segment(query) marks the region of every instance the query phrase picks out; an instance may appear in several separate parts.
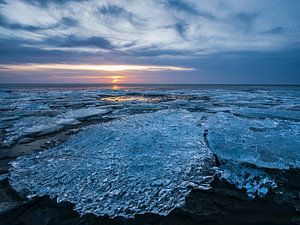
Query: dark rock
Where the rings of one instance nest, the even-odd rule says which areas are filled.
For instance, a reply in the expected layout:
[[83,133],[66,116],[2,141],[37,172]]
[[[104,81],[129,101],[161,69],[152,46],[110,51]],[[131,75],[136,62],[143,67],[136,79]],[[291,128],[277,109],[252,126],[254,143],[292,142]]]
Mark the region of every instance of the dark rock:
[[214,152],[213,155],[215,159],[215,163],[217,167],[220,167],[221,163],[216,154]]
[[0,180],[0,218],[1,216],[1,215],[5,215],[11,211],[19,207],[24,204],[24,202],[19,196],[9,185],[7,179],[3,179],[5,180]]
[[240,190],[223,179],[216,178],[212,183],[212,188],[209,190],[195,190],[187,197],[185,206],[180,209],[175,209],[167,216],[162,216],[154,214],[150,214],[136,215],[134,219],[128,219],[120,217],[112,219],[105,217],[97,217],[91,214],[87,214],[81,217],[77,212],[73,210],[73,204],[64,202],[58,204],[55,200],[48,197],[37,198],[27,203],[6,212],[0,216],[1,225],[38,225],[47,224],[92,225],[96,224],[109,225],[155,225],[179,225],[218,224],[232,224],[230,225],[240,224],[299,224],[300,218],[299,211],[296,210],[298,205],[282,201],[281,203],[274,201],[276,193],[270,193],[264,198],[249,199],[244,190]]

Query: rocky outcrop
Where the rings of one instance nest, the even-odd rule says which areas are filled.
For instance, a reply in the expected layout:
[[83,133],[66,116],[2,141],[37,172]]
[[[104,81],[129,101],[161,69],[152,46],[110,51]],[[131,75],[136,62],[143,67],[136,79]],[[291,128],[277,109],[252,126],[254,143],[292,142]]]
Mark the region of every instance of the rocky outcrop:
[[[39,225],[62,224],[79,225],[83,224],[90,225],[94,224],[111,225],[142,225],[140,224],[175,225],[183,224],[185,225],[208,224],[229,224],[233,225],[238,224],[300,224],[299,201],[299,196],[295,196],[299,190],[300,171],[290,170],[281,174],[283,180],[288,181],[289,185],[286,186],[286,193],[278,194],[274,192],[268,193],[266,197],[252,199],[248,197],[245,190],[240,190],[223,179],[216,178],[213,182],[210,190],[193,190],[186,199],[186,203],[184,207],[174,210],[167,216],[161,216],[153,214],[136,215],[133,219],[126,219],[122,217],[111,219],[108,217],[98,217],[91,214],[87,214],[81,217],[78,213],[73,210],[74,205],[65,202],[58,204],[55,200],[48,197],[36,198],[4,212],[0,216],[1,225]],[[16,201],[19,197],[14,193]],[[8,181],[2,181],[2,185]],[[13,196],[13,190],[10,195]],[[9,188],[6,183],[6,187]]]

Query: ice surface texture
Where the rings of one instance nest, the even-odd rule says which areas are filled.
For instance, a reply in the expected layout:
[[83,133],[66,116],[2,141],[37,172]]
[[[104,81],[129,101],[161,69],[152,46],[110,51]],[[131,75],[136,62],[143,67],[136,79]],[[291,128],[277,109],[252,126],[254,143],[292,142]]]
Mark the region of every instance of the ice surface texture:
[[[75,203],[78,211],[82,213],[92,212],[98,215],[107,214],[114,216],[120,215],[131,216],[136,213],[153,212],[165,214],[175,207],[183,204],[184,197],[189,191],[188,186],[200,187],[197,182],[202,182],[202,176],[210,174],[213,166],[206,160],[201,160],[211,154],[201,141],[204,140],[219,159],[225,161],[220,168],[224,177],[238,188],[246,188],[249,197],[264,196],[270,188],[276,188],[276,181],[259,168],[249,167],[249,163],[262,167],[281,169],[300,166],[300,87],[268,87],[190,86],[171,86],[167,88],[142,86],[114,91],[102,88],[71,90],[67,88],[57,89],[18,89],[0,92],[0,135],[3,147],[16,144],[25,137],[37,138],[41,135],[53,132],[58,133],[78,123],[81,128],[87,125],[86,121],[95,118],[94,123],[101,123],[103,116],[112,119],[123,119],[99,125],[77,134],[62,146],[48,151],[20,158],[14,163],[11,171],[10,180],[14,188],[25,195],[43,195],[48,194],[61,200],[67,200]],[[203,140],[203,133],[207,134]]]
[[221,113],[210,117],[207,122],[208,131],[208,139],[211,149],[220,157],[224,159],[255,164],[259,166],[271,168],[279,168],[300,167],[300,123],[298,122],[267,118],[267,119],[242,118],[226,113]]
[[209,188],[209,183],[206,179],[213,174],[214,161],[211,152],[202,140],[203,129],[197,125],[199,118],[198,113],[191,113],[184,110],[164,110],[154,113],[131,116],[115,121],[91,127],[71,137],[64,145],[50,150],[19,158],[12,165],[10,172],[10,184],[17,191],[28,197],[48,195],[56,197],[58,201],[67,201],[75,203],[77,211],[82,214],[91,213],[98,215],[120,216],[131,217],[135,214],[139,214],[148,212],[162,214],[168,214],[171,210],[184,204],[185,196],[190,192],[191,188]]
[[270,189],[274,189],[278,187],[277,186],[275,179],[274,179],[266,173],[259,169],[254,167],[250,167],[249,165],[245,164],[241,165],[236,162],[227,161],[226,164],[222,165],[221,170],[222,168],[222,177],[240,189],[245,188],[247,194],[250,198],[254,198],[258,196],[263,197],[268,193]]

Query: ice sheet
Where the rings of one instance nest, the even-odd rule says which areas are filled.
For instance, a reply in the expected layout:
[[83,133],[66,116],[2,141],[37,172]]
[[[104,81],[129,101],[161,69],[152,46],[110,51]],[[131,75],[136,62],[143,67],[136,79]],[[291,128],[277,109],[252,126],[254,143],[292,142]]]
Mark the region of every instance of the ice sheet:
[[74,136],[61,147],[20,158],[13,162],[9,177],[11,186],[20,193],[28,197],[48,195],[56,197],[58,201],[68,201],[74,203],[77,211],[82,214],[89,213],[101,215],[133,217],[134,215],[149,212],[165,215],[175,208],[183,205],[186,196],[192,188],[209,188],[208,176],[212,176],[214,172],[214,162],[211,151],[207,148],[202,138],[203,128],[198,126],[199,114],[182,110],[167,110],[149,114],[143,114],[126,117],[120,120],[92,127]]

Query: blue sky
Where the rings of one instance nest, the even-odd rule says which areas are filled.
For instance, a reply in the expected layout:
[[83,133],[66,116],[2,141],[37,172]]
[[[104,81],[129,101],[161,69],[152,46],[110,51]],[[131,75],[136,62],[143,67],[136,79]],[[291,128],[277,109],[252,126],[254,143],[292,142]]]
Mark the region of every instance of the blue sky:
[[[152,0],[88,0],[82,1],[54,0],[0,0],[0,82],[110,82],[110,76],[120,76],[122,82],[157,83],[282,83],[300,84],[300,0],[253,0],[249,1],[227,0]],[[22,65],[40,65],[57,63],[71,65],[85,64],[92,65],[140,65],[165,66],[165,68],[153,71],[135,70],[114,71],[92,70],[44,69],[22,70]],[[170,66],[182,68],[178,70],[170,69]],[[13,69],[16,64],[19,69]]]

